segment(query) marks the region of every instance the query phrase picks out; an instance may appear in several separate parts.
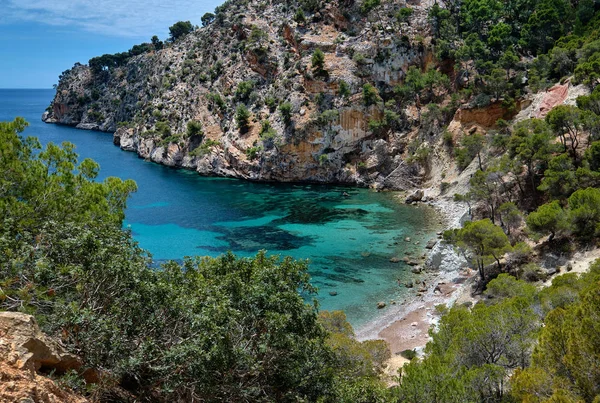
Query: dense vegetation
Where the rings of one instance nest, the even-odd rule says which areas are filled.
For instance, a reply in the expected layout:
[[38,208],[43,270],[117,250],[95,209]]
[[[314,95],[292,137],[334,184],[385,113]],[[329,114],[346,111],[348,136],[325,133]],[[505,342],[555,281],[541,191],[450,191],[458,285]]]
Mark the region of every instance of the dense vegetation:
[[[229,254],[217,259],[189,259],[150,270],[148,257],[121,227],[123,207],[135,184],[114,178],[94,183],[99,167],[90,160],[78,164],[71,145],[40,150],[36,141],[19,139],[24,121],[1,124],[0,211],[3,221],[0,240],[0,308],[35,313],[46,331],[58,336],[92,368],[102,371],[102,382],[90,390],[96,398],[115,399],[125,393],[140,400],[414,402],[600,402],[600,263],[595,263],[586,275],[566,274],[554,279],[551,286],[540,290],[528,283],[548,278],[536,257],[551,252],[567,256],[580,249],[597,246],[600,228],[600,5],[592,0],[453,0],[434,4],[429,12],[436,62],[422,68],[411,66],[397,86],[368,82],[370,61],[358,51],[353,55],[363,107],[381,109],[381,117],[370,121],[367,128],[379,139],[407,127],[407,107],[417,110],[418,135],[407,148],[410,162],[426,166],[439,134],[459,169],[473,168],[469,192],[455,195],[456,201],[467,203],[474,221],[445,234],[445,239],[465,251],[480,275],[475,291],[483,297],[475,306],[439,307],[442,316],[422,359],[414,359],[403,371],[399,387],[386,388],[379,377],[389,352],[381,342],[357,342],[342,313],[320,313],[301,298],[311,292],[304,263],[270,258],[262,253],[253,259],[237,259]],[[513,124],[501,118],[490,132],[453,135],[443,129],[463,103],[479,109],[497,103],[512,117],[522,96],[565,82],[584,85],[590,91],[573,105],[557,106],[542,119],[530,119]],[[214,113],[232,112],[239,132],[248,133],[258,98],[255,81],[243,81],[223,97],[213,88],[205,97]],[[97,76],[142,52],[160,49],[164,44],[157,38],[125,54],[105,55],[89,61]],[[302,26],[327,6],[323,0],[283,1],[294,10],[294,20]],[[337,115],[331,95],[314,94],[315,122],[325,128]],[[267,61],[268,34],[253,26],[241,47]],[[263,100],[272,114],[279,113],[287,129],[293,127],[295,109],[286,99],[270,95]],[[310,79],[329,81],[324,52],[316,48],[304,73]],[[376,31],[385,2],[366,0],[356,6]],[[230,0],[202,18],[202,25],[224,24]],[[156,131],[166,143],[177,139],[156,109]],[[261,120],[260,140],[266,150],[276,134],[269,120]],[[219,78],[225,68],[215,55],[215,63],[201,76],[203,82]],[[193,30],[189,22],[171,26],[171,42]],[[399,28],[408,23],[413,10],[405,6],[396,13]],[[203,137],[202,124],[189,122],[187,136]],[[352,90],[342,81],[337,96],[346,103]],[[253,161],[262,149],[257,143],[245,153]],[[194,151],[204,154],[213,143],[206,142]],[[381,51],[374,60],[384,63],[386,55]]]
[[169,262],[156,269],[152,268],[150,258],[121,227],[127,195],[136,189],[135,183],[112,177],[97,183],[98,164],[88,159],[78,163],[72,144],[48,145],[43,151],[35,138],[22,139],[19,134],[27,125],[22,119],[0,123],[0,214],[2,221],[0,236],[0,309],[21,311],[35,315],[45,331],[60,338],[67,347],[82,358],[86,367],[99,371],[100,382],[87,390],[100,400],[187,401],[339,401],[342,395],[352,400],[363,384],[379,386],[377,374],[389,352],[383,341],[359,343],[351,339],[345,317],[339,314],[325,315],[321,324],[314,305],[306,304],[302,296],[312,292],[305,262],[268,257],[262,252],[252,259],[238,259],[229,254],[216,259],[202,258],[185,259],[182,263]]
[[0,212],[3,220],[0,238],[0,309],[34,313],[45,331],[61,338],[66,347],[83,358],[85,367],[99,371],[101,382],[84,387],[75,374],[69,374],[71,385],[99,400],[190,401],[194,399],[213,401],[320,401],[369,402],[594,401],[600,394],[600,338],[600,263],[593,265],[587,275],[566,274],[554,280],[551,287],[541,290],[504,273],[487,285],[486,299],[470,309],[462,305],[445,312],[422,361],[417,359],[404,369],[400,387],[387,389],[378,377],[390,352],[382,341],[357,342],[343,312],[319,313],[300,296],[311,291],[305,263],[268,257],[262,252],[252,259],[237,259],[230,254],[217,258],[186,258],[182,264],[168,262],[159,269],[150,268],[150,259],[121,227],[125,202],[135,183],[114,178],[95,183],[99,165],[87,159],[78,164],[71,144],[52,145],[40,150],[37,140],[18,136],[27,124],[22,119],[0,124]]

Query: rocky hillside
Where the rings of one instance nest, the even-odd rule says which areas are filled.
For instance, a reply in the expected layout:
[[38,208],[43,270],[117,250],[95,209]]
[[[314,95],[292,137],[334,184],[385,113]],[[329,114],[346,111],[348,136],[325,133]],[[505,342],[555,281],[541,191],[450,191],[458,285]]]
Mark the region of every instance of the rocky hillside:
[[[423,71],[433,58],[428,41],[427,3],[408,4],[392,1],[371,3],[342,0],[320,3],[307,1],[255,1],[230,1],[218,8],[214,19],[207,20],[205,26],[163,46],[147,46],[147,51],[115,66],[91,66],[78,64],[61,75],[55,98],[43,117],[44,122],[70,125],[78,128],[114,132],[114,143],[158,163],[195,170],[204,175],[230,176],[255,180],[334,182],[353,184],[401,187],[405,178],[419,173],[419,166],[402,162],[419,147],[414,135],[420,116],[419,102],[399,103],[395,86],[403,81],[411,65]],[[243,122],[245,110],[249,121]]]
[[41,332],[33,316],[15,312],[0,312],[0,402],[29,402],[52,403],[56,402],[71,403],[83,403],[89,400],[73,393],[66,384],[58,384],[45,375],[52,373],[58,375],[81,367],[81,363],[77,357],[67,352],[56,342]]

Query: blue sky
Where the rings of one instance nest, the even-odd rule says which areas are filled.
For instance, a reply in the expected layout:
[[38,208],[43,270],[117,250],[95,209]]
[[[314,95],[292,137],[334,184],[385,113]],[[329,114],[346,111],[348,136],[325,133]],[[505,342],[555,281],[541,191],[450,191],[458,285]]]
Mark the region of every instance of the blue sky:
[[92,57],[107,53],[127,51],[135,44],[148,42],[154,34],[165,40],[168,36],[168,27],[176,22],[189,20],[195,25],[201,25],[200,18],[205,12],[211,12],[224,0],[13,0],[1,0],[2,8],[0,15],[0,88],[50,88],[57,83],[60,73],[72,67],[75,62],[86,63]]

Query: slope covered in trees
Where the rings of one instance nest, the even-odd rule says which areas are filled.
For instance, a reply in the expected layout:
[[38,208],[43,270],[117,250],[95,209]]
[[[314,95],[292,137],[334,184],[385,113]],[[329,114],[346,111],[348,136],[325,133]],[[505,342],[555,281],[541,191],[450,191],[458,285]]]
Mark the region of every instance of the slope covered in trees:
[[[598,318],[600,271],[598,262],[582,277],[569,273],[553,279],[552,286],[540,290],[527,283],[546,279],[548,274],[539,264],[549,251],[567,257],[579,249],[597,247],[600,228],[600,5],[590,0],[472,0],[435,2],[429,10],[401,6],[394,1],[324,1],[227,2],[202,20],[205,29],[192,32],[188,23],[174,26],[171,45],[155,40],[139,55],[133,48],[123,60],[105,56],[65,73],[51,113],[106,129],[120,124],[119,141],[160,156],[159,161],[201,170],[223,161],[241,163],[253,179],[265,179],[269,166],[283,166],[280,151],[308,154],[295,162],[309,170],[295,172],[300,179],[382,184],[405,163],[410,185],[426,179],[436,168],[432,159],[443,152],[459,170],[471,169],[468,191],[455,195],[455,201],[468,203],[473,222],[445,234],[446,240],[465,251],[480,274],[476,289],[483,299],[474,306],[439,307],[443,315],[422,358],[413,360],[402,372],[399,387],[386,388],[378,376],[389,352],[379,343],[356,343],[341,313],[318,314],[315,307],[305,305],[297,291],[311,292],[304,263],[258,256],[253,259],[192,259],[150,270],[147,257],[120,227],[125,201],[135,184],[112,178],[102,183],[93,182],[98,168],[91,160],[77,164],[71,145],[38,151],[35,141],[17,137],[25,122],[2,123],[0,205],[2,215],[0,307],[35,313],[46,330],[57,336],[103,376],[93,395],[108,400],[121,393],[145,400],[416,402],[596,402],[600,397]],[[559,82],[577,86],[584,94],[532,119],[511,120],[533,95]],[[461,109],[488,111],[498,107],[505,119],[458,133],[445,130]],[[359,139],[350,143],[340,136],[344,110],[356,118]],[[294,20],[270,30],[264,20],[249,25],[244,11],[267,17]],[[426,16],[426,31],[412,21]],[[179,109],[163,100],[186,100]],[[195,50],[202,46],[210,51],[206,57]],[[336,21],[331,28],[322,22],[329,17]],[[336,32],[323,40],[322,31]],[[453,184],[441,182],[442,192]],[[237,74],[231,83],[227,71]]]

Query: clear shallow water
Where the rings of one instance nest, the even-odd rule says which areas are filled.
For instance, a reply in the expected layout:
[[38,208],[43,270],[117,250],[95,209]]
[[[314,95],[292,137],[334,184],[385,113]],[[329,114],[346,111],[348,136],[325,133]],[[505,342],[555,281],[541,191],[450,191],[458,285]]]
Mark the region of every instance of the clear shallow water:
[[[436,230],[430,210],[406,206],[398,202],[391,193],[375,193],[368,190],[323,185],[261,184],[231,179],[201,177],[194,172],[172,169],[139,159],[136,154],[122,151],[113,145],[111,134],[76,130],[68,127],[44,124],[39,118],[53,97],[53,90],[0,90],[0,122],[22,115],[30,124],[24,135],[37,136],[42,143],[68,141],[74,143],[81,158],[94,158],[101,166],[101,177],[114,176],[136,180],[139,190],[129,199],[125,225],[129,226],[142,247],[149,250],[156,261],[195,255],[216,256],[230,250],[240,256],[250,256],[264,248],[270,253],[310,260],[310,270],[313,284],[318,287],[321,310],[343,309],[354,326],[360,326],[377,315],[376,302],[381,301],[400,300],[406,291],[396,281],[411,278],[410,268],[403,263],[390,263],[390,257],[402,257],[407,250],[415,256],[423,253],[423,246]],[[404,241],[405,237],[421,242],[418,246]],[[342,196],[346,191],[351,197]]]

